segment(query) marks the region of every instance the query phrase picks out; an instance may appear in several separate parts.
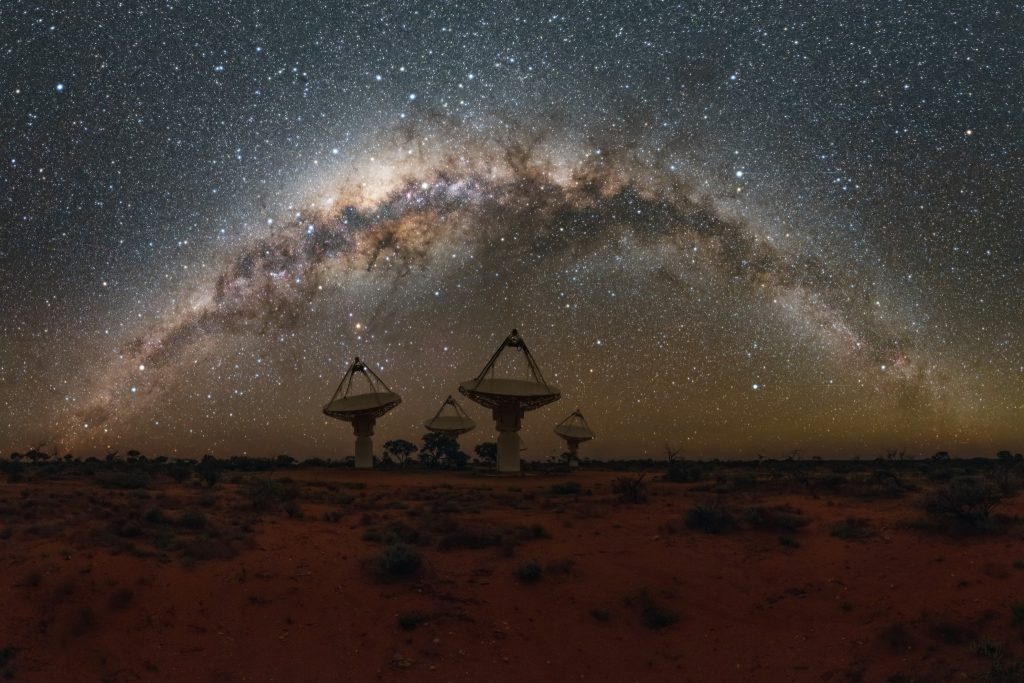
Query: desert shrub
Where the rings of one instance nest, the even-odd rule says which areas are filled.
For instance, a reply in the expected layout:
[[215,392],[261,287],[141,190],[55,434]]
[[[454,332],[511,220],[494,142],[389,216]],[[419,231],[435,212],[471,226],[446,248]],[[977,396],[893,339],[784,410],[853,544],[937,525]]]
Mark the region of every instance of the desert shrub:
[[800,543],[796,538],[789,536],[779,536],[779,542],[781,546],[789,548],[797,548],[802,547]]
[[552,537],[543,525],[537,524],[533,524],[528,526],[522,525],[515,527],[515,533],[517,538],[524,541],[538,539],[547,539]]
[[590,616],[596,620],[602,622],[608,622],[611,618],[611,614],[608,610],[599,608],[595,608],[590,610]]
[[6,679],[10,679],[14,678],[14,670],[11,664],[16,654],[16,649],[12,647],[8,646],[6,647],[0,648],[0,676]]
[[166,517],[161,509],[157,507],[148,509],[144,514],[142,519],[149,524],[161,524],[167,521]]
[[576,495],[582,493],[582,487],[578,482],[572,481],[557,483],[551,486],[548,491],[550,495]]
[[522,583],[527,584],[531,584],[539,581],[543,573],[542,567],[537,563],[532,561],[521,564],[517,569],[515,573],[516,578]]
[[198,501],[201,506],[209,508],[215,506],[217,502],[217,497],[215,493],[209,491],[204,493],[199,497]]
[[685,527],[711,534],[722,534],[734,530],[737,526],[735,518],[731,512],[720,502],[716,500],[709,503],[694,505],[687,513],[685,519]]
[[934,517],[951,521],[960,526],[973,531],[982,531],[991,528],[991,512],[1005,497],[1001,490],[993,483],[983,478],[974,476],[963,476],[955,478],[926,497],[924,504],[926,511]]
[[299,491],[298,486],[293,482],[263,477],[253,477],[245,482],[242,488],[242,493],[247,498],[254,509],[261,511],[266,511],[293,501],[298,497]]
[[406,631],[410,631],[427,622],[428,620],[428,616],[420,612],[411,612],[400,614],[397,619],[397,624],[399,628]]
[[1024,662],[997,657],[992,659],[989,670],[981,674],[978,680],[982,683],[1024,683]]
[[419,530],[401,521],[393,521],[386,527],[382,529],[375,527],[368,528],[363,535],[363,540],[391,545],[400,543],[413,544],[421,544],[428,541]]
[[847,477],[841,474],[835,473],[826,473],[814,479],[814,484],[816,488],[822,489],[835,492],[844,488],[848,482]]
[[105,488],[118,489],[143,489],[148,487],[150,483],[150,477],[146,472],[139,470],[132,470],[130,471],[104,471],[95,473],[95,481],[101,486]]
[[811,521],[809,517],[801,514],[797,509],[787,506],[769,507],[756,506],[745,509],[741,515],[741,519],[752,527],[759,529],[782,531],[795,531],[806,527]]
[[168,468],[168,473],[175,482],[179,484],[183,483],[191,478],[192,472],[190,468],[185,465],[177,464]]
[[619,477],[611,482],[611,488],[613,493],[617,494],[619,501],[623,503],[636,504],[645,502],[648,498],[648,490],[646,482],[644,480],[646,474],[641,474],[636,476]]
[[641,615],[644,625],[648,628],[654,630],[665,628],[674,624],[679,620],[679,614],[655,600],[646,590],[640,595],[639,604],[640,602]]
[[975,631],[967,625],[943,619],[937,620],[929,616],[925,616],[928,622],[928,631],[929,635],[947,644],[956,645],[963,644],[974,641],[977,635]]
[[288,517],[299,519],[303,517],[301,508],[297,501],[293,500],[290,500],[283,503],[282,507]]
[[677,483],[694,483],[702,480],[702,471],[699,465],[695,463],[679,459],[673,459],[669,463],[663,479],[670,482]]
[[373,562],[373,567],[378,577],[387,579],[410,576],[419,572],[422,566],[422,558],[418,551],[414,548],[402,543],[397,543],[387,547]]
[[1011,622],[1016,627],[1024,627],[1024,603],[1016,603],[1011,608]]
[[196,530],[204,528],[207,524],[207,519],[202,513],[195,511],[186,511],[181,517],[179,521],[180,525],[189,529]]
[[183,557],[188,561],[219,559],[229,559],[237,555],[237,551],[232,543],[226,539],[209,535],[205,535],[183,542],[180,546]]
[[469,549],[480,549],[499,546],[503,541],[501,534],[489,531],[459,526],[441,537],[438,546],[440,550],[448,550],[460,548]]
[[849,540],[865,539],[873,536],[875,532],[873,526],[869,520],[863,518],[853,517],[847,517],[847,518],[833,525],[830,529],[830,535],[834,537]]
[[990,640],[978,641],[974,646],[975,654],[980,657],[991,658],[995,658],[1002,657],[1005,652],[1005,647],[1002,643]]

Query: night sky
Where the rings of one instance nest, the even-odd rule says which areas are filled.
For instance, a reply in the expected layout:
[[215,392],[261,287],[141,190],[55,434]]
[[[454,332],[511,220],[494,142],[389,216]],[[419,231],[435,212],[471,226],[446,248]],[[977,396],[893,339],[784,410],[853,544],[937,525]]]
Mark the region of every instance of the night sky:
[[[404,401],[378,423],[377,438],[421,438],[423,421],[481,367],[512,327],[518,327],[562,400],[525,416],[524,458],[541,460],[562,452],[552,427],[578,406],[599,435],[580,455],[661,458],[666,442],[690,457],[775,457],[799,448],[808,456],[875,456],[890,448],[969,455],[1024,448],[1024,5],[1011,2],[828,3],[490,2],[8,2],[0,5],[0,451],[43,445],[81,456],[134,448],[150,454],[350,456],[351,428],[320,413],[353,356],[362,356]],[[487,411],[461,399],[480,427],[461,439],[466,450],[495,434]]]

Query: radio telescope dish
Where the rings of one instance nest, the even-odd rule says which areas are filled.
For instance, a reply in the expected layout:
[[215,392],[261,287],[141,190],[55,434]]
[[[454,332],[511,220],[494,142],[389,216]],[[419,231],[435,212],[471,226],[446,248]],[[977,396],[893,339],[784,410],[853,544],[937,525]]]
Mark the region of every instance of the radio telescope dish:
[[[518,433],[521,428],[524,411],[536,409],[558,400],[561,396],[559,389],[547,383],[526,344],[515,328],[491,357],[477,377],[460,384],[459,391],[473,401],[491,409],[498,433],[497,468],[499,472],[520,472],[520,438]],[[496,377],[495,365],[503,353],[509,349],[520,352],[527,363],[525,377]]]
[[424,423],[424,427],[430,431],[443,433],[454,438],[475,428],[475,423],[455,400],[449,395],[435,415]]
[[373,467],[373,447],[372,443],[373,429],[377,419],[391,410],[401,402],[401,397],[390,390],[386,384],[369,368],[357,357],[348,369],[332,398],[322,410],[325,415],[344,421],[352,423],[356,438],[355,451],[355,467],[362,469],[369,469]]
[[566,441],[569,455],[568,463],[571,468],[579,467],[578,450],[580,443],[593,439],[595,435],[578,409],[574,411],[554,428],[554,432]]

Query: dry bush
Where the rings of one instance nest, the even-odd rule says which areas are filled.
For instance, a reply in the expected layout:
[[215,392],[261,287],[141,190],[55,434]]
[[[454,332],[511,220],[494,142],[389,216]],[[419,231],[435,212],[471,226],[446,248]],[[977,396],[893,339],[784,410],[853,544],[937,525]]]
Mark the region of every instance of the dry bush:
[[961,476],[953,479],[926,496],[924,506],[927,513],[937,519],[951,522],[960,529],[977,532],[992,530],[992,512],[1005,498],[1005,494],[992,482],[979,476]]

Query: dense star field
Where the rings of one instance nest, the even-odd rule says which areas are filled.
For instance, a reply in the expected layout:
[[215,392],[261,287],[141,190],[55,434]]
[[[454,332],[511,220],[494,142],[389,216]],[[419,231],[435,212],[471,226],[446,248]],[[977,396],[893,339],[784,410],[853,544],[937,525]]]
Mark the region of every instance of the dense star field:
[[[563,400],[526,416],[523,434],[527,460],[562,452],[551,427],[578,406],[599,435],[582,456],[659,457],[666,441],[689,456],[876,455],[888,448],[990,455],[1000,448],[1020,449],[1024,378],[1024,147],[1024,8],[1018,3],[730,3],[590,2],[582,3],[84,2],[12,3],[0,7],[2,171],[0,180],[0,447],[5,452],[41,445],[82,456],[135,447],[148,454],[351,455],[351,430],[320,413],[353,356],[361,355],[404,400],[378,423],[377,438],[420,438],[422,423],[461,382],[475,375],[511,328],[518,327]],[[494,436],[487,412],[462,400],[481,428],[462,439],[465,447]]]

